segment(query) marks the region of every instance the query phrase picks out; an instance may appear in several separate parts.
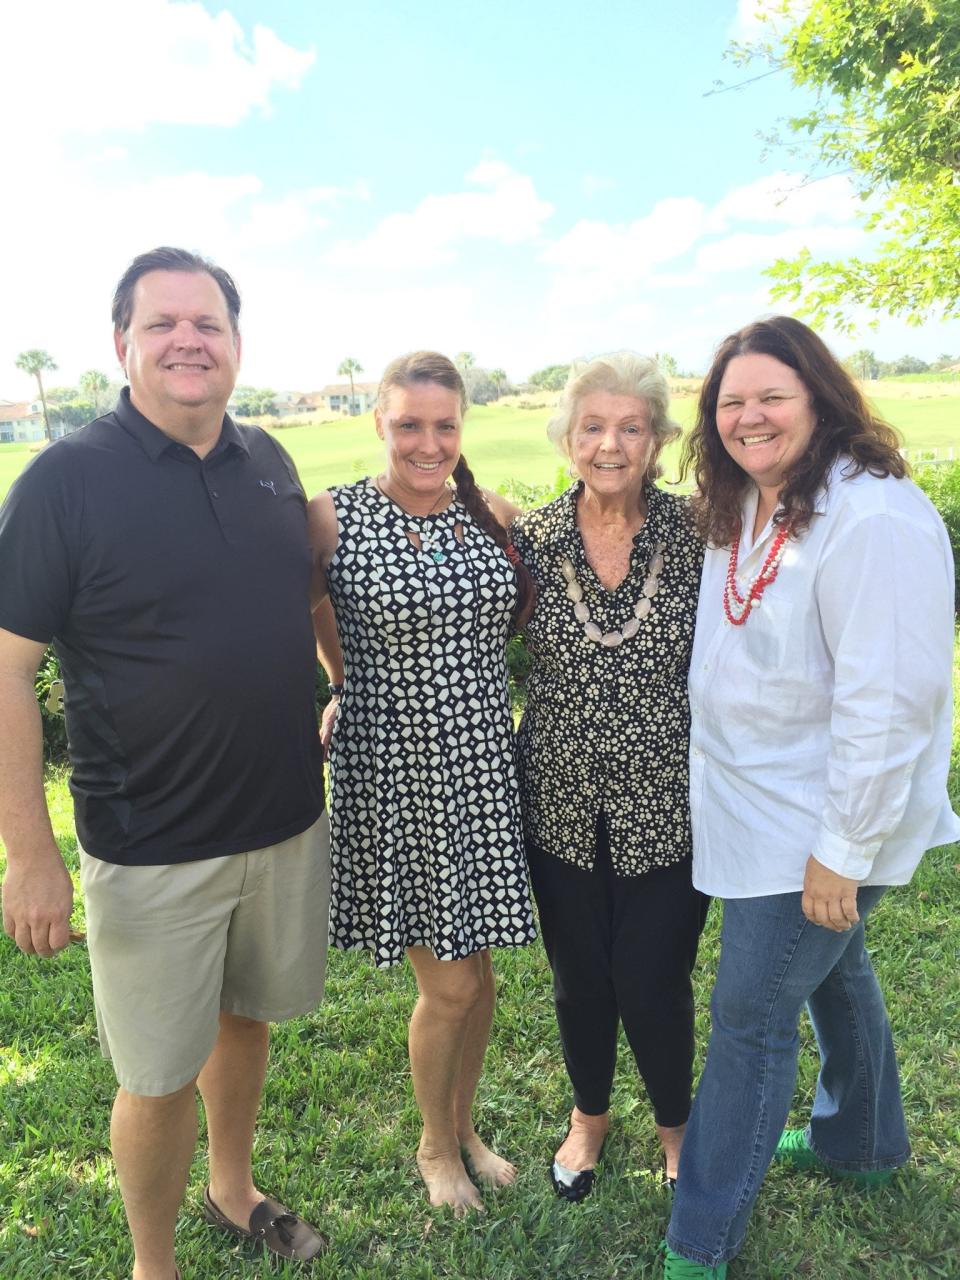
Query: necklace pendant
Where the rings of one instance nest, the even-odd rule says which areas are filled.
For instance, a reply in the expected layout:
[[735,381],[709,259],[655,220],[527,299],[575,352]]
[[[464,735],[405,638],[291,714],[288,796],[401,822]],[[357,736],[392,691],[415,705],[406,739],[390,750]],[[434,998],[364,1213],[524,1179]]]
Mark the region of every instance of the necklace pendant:
[[442,563],[446,557],[444,552],[438,549],[435,549],[430,552],[432,558],[435,563]]

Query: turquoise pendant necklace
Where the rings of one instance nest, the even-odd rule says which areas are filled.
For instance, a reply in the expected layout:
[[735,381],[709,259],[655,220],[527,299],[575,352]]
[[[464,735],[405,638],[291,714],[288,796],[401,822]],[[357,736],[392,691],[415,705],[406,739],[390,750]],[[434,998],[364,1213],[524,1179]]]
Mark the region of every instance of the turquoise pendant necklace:
[[446,553],[439,544],[439,540],[431,533],[420,530],[417,530],[421,545],[421,550],[432,559],[435,563],[440,564],[446,559]]

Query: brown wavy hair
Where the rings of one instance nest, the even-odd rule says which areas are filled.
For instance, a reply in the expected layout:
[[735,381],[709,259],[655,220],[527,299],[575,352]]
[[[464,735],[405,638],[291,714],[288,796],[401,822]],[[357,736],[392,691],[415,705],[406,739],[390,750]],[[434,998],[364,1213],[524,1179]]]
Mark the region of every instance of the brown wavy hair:
[[839,456],[848,455],[851,460],[843,475],[852,477],[865,471],[875,476],[903,478],[909,470],[900,452],[901,441],[897,431],[872,410],[849,373],[812,329],[790,316],[777,316],[751,324],[728,336],[719,346],[701,389],[695,425],[684,444],[681,461],[681,477],[693,471],[697,491],[692,504],[701,537],[715,546],[729,545],[740,531],[742,498],[749,479],[725,449],[715,425],[719,389],[728,364],[735,356],[761,354],[773,357],[796,372],[810,396],[816,423],[807,451],[785,477],[774,519],[776,523],[788,523],[795,534],[809,526],[817,493],[828,481],[829,471]]
[[[477,484],[462,452],[452,474],[458,498],[474,521],[510,559],[516,577],[517,601],[512,617],[514,628],[522,627],[532,612],[535,599],[535,584],[527,568],[513,556],[508,554],[508,547],[512,551],[509,534],[494,514]],[[378,388],[377,403],[382,413],[386,410],[390,388],[420,383],[435,383],[454,391],[458,396],[462,415],[468,409],[468,400],[462,376],[454,363],[441,353],[430,351],[418,351],[396,358],[385,369]]]

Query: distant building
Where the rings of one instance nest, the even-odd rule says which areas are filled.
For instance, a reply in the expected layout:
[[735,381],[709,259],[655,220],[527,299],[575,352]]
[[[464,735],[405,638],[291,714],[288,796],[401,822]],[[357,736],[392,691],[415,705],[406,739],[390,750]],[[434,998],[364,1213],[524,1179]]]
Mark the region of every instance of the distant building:
[[378,383],[355,382],[353,388],[353,401],[351,406],[351,390],[349,382],[337,384],[329,384],[316,394],[331,412],[357,415],[369,411],[375,406],[378,387]]
[[46,440],[41,402],[11,402],[0,399],[0,443],[33,442]]
[[[278,417],[283,418],[314,412],[351,415],[351,394],[349,382],[327,385],[322,390],[308,393],[286,392],[279,393],[272,399]],[[367,412],[375,406],[378,384],[354,382],[352,414],[356,415]]]
[[[29,402],[11,402],[0,399],[0,443],[30,443],[45,442],[45,437],[42,403],[38,400]],[[78,427],[57,420],[54,406],[48,406],[50,417],[50,433],[53,441],[73,432]]]

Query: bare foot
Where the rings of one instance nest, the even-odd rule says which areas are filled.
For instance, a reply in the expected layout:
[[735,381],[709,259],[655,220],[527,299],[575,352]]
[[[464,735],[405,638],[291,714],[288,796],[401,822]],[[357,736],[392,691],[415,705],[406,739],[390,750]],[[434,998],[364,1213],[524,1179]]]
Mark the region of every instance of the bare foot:
[[469,1177],[459,1152],[448,1152],[430,1153],[421,1144],[416,1157],[418,1167],[429,1194],[430,1203],[434,1206],[451,1205],[457,1218],[462,1217],[471,1209],[483,1210],[484,1206],[478,1191]]
[[673,1127],[667,1127],[656,1125],[656,1132],[662,1146],[665,1158],[665,1171],[667,1179],[676,1179],[686,1124]]
[[216,1187],[212,1182],[208,1188],[210,1199],[223,1215],[232,1222],[246,1229],[252,1213],[265,1197],[252,1182],[246,1187],[237,1189]]
[[556,1162],[565,1168],[578,1171],[594,1168],[599,1158],[601,1150],[609,1128],[609,1112],[596,1116],[585,1115],[575,1106],[571,1114],[569,1132],[557,1152],[555,1158]]
[[514,1183],[518,1172],[511,1163],[486,1146],[475,1132],[460,1141],[465,1164],[477,1179],[493,1186],[504,1186]]

